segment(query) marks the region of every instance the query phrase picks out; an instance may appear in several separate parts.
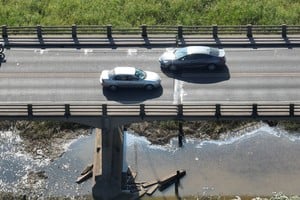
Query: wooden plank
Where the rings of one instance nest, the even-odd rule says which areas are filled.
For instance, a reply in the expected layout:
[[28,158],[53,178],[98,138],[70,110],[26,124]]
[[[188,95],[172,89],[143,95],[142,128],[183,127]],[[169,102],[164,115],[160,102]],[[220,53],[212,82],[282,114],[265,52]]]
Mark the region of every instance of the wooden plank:
[[158,183],[158,181],[150,181],[152,182],[147,182],[142,184],[143,187],[146,188]]
[[90,165],[87,165],[85,169],[81,172],[81,175],[83,175],[87,173],[93,169],[93,164],[88,164]]
[[153,185],[147,190],[146,194],[148,195],[152,195],[157,189],[159,185],[158,183]]
[[77,178],[76,183],[80,184],[81,183],[85,181],[93,176],[93,171],[91,170],[86,173]]
[[178,173],[178,178],[177,176],[177,172],[171,174],[167,176],[161,180],[159,182],[160,186],[159,184],[159,190],[162,191],[168,187],[172,184],[175,183],[175,182],[177,178],[179,179],[183,177],[184,175],[185,177],[186,171],[184,170],[179,170]]
[[102,133],[101,129],[96,128],[98,129],[95,130],[96,134],[95,141],[94,154],[93,171],[93,185],[97,184],[96,183],[96,177],[101,175],[102,173]]

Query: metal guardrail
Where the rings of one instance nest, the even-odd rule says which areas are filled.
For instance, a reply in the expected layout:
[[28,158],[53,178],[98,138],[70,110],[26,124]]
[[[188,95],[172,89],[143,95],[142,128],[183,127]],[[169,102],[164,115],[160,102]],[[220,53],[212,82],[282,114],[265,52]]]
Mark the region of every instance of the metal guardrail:
[[185,35],[211,35],[214,37],[218,37],[218,35],[245,35],[250,38],[254,35],[269,35],[271,34],[280,35],[284,38],[288,35],[300,34],[300,25],[253,25],[249,24],[247,25],[240,25],[232,26],[228,25],[224,26],[215,25],[209,26],[154,26],[141,25],[140,27],[127,28],[121,27],[114,27],[111,25],[83,25],[61,26],[43,26],[39,25],[35,26],[9,26],[3,25],[1,31],[2,38],[7,38],[13,36],[36,36],[39,38],[46,36],[57,35],[55,36],[69,35],[75,38],[78,36],[87,35],[101,35],[110,38],[114,35],[139,35],[147,38],[150,35],[173,35],[181,38]]
[[16,105],[9,104],[5,105],[0,105],[0,118],[19,117],[37,118],[42,117],[63,117],[67,118],[74,117],[136,117],[142,119],[160,117],[167,117],[179,119],[192,118],[204,118],[204,117],[217,119],[228,118],[251,118],[255,119],[282,118],[300,118],[300,104],[220,104],[193,104],[181,105],[183,104],[175,105],[172,104],[168,105],[151,105],[146,104],[130,105],[107,104],[91,105],[53,104],[55,105],[16,104]]
[[142,25],[139,27],[125,28],[127,27],[114,27],[111,25],[104,26],[100,25],[44,26],[9,26],[3,25],[1,29],[0,41],[2,40],[6,48],[21,47],[42,48],[57,47],[55,48],[74,47],[114,47],[118,46],[133,47],[170,47],[174,47],[192,45],[200,45],[230,47],[280,47],[284,46],[293,47],[300,47],[300,25],[284,25],[248,25],[226,26],[213,25],[211,26],[153,26]]

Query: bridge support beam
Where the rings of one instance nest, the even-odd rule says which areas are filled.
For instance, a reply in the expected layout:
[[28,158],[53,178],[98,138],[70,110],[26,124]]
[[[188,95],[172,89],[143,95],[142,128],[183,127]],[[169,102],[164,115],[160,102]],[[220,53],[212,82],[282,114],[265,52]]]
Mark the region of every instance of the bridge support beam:
[[[96,131],[95,152],[93,177],[94,185],[92,190],[93,194],[93,198],[96,200],[108,200],[116,198],[121,192],[122,173],[123,157],[123,128],[110,125],[105,127],[101,129],[103,130],[97,129]],[[104,124],[109,124],[108,120],[107,123]]]

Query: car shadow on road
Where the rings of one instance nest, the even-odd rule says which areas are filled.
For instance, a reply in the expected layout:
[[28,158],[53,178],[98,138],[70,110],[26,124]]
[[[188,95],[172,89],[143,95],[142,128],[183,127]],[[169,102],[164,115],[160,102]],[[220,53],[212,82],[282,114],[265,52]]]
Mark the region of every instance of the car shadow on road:
[[209,70],[205,68],[197,69],[189,69],[179,70],[175,72],[172,72],[168,70],[163,70],[163,73],[167,75],[168,77],[187,82],[191,83],[202,84],[207,84],[220,82],[225,81],[230,79],[230,73],[228,68],[225,64],[224,66],[220,66],[214,70],[213,71],[209,71]]
[[106,99],[110,101],[114,101],[125,104],[134,104],[142,102],[148,100],[160,97],[163,93],[163,89],[164,88],[160,87],[152,90],[146,90],[143,88],[117,88],[119,89],[115,91],[111,91],[111,90],[107,88],[103,88],[103,94],[106,98]]

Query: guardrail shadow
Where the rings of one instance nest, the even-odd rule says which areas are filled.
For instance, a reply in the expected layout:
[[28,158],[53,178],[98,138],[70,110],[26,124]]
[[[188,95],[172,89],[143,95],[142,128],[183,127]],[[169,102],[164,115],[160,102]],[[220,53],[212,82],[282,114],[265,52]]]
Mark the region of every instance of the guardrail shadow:
[[227,65],[223,65],[225,66],[221,66],[217,67],[214,71],[209,71],[209,70],[205,68],[195,69],[189,69],[179,70],[175,72],[172,72],[168,70],[164,70],[163,73],[165,73],[168,77],[187,82],[193,83],[204,84],[208,84],[220,82],[229,80],[230,78],[230,73],[228,68]]
[[106,99],[110,101],[114,101],[119,102],[125,104],[134,104],[142,102],[146,100],[152,99],[160,97],[163,93],[163,89],[164,88],[160,87],[149,91],[150,90],[146,90],[143,88],[118,88],[118,90],[116,91],[111,91],[111,90],[107,88],[103,88],[103,94],[106,98]]
[[0,44],[0,66],[1,68],[1,64],[4,62],[5,62],[4,46],[1,42]]
[[4,53],[0,53],[0,68],[3,62],[4,64],[6,62],[5,55]]

